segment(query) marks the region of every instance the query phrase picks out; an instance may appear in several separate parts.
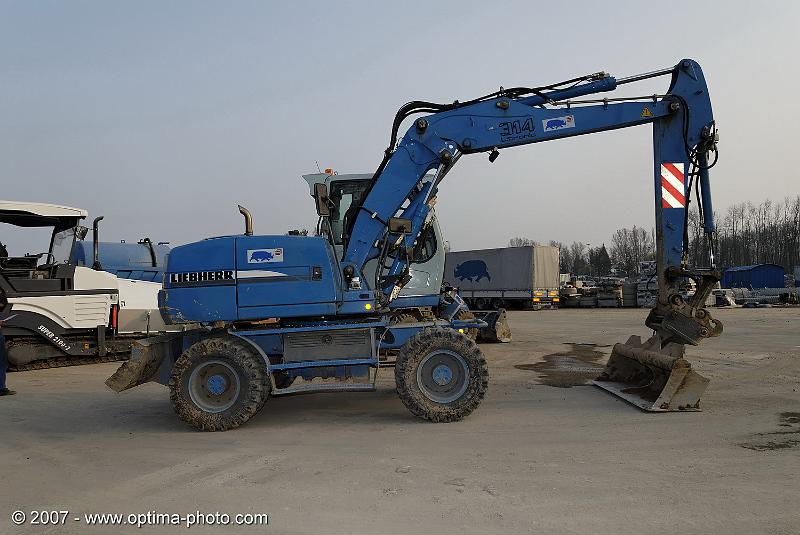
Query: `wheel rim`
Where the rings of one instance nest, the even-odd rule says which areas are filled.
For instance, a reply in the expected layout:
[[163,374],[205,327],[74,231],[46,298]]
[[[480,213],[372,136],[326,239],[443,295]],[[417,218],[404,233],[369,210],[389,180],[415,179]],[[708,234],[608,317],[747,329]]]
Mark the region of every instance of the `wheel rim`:
[[432,401],[443,404],[452,402],[460,398],[467,389],[469,382],[469,368],[465,359],[457,353],[447,350],[435,350],[424,357],[417,368],[417,384],[424,395]]
[[221,360],[209,360],[201,364],[194,369],[189,377],[188,386],[189,395],[194,404],[204,411],[211,413],[217,413],[225,411],[234,405],[239,395],[240,389],[240,383],[238,375],[229,364]]

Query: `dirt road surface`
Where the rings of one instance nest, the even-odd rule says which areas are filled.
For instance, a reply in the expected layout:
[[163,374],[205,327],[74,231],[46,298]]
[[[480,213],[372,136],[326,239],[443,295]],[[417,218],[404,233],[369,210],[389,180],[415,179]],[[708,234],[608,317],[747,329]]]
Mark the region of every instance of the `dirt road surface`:
[[[260,533],[293,534],[555,533],[580,534],[702,533],[707,534],[800,533],[800,309],[717,310],[714,314],[726,323],[724,336],[688,350],[691,361],[711,382],[700,413],[647,414],[585,382],[604,363],[612,345],[632,334],[646,335],[644,310],[569,310],[510,313],[514,343],[484,346],[491,374],[489,393],[479,410],[460,423],[432,424],[411,417],[395,394],[392,370],[384,370],[378,393],[322,394],[270,399],[262,412],[244,427],[227,433],[196,433],[174,417],[165,387],[151,384],[117,395],[102,384],[117,366],[108,364],[10,374],[9,382],[20,394],[0,399],[0,533]],[[86,526],[84,513],[148,513],[268,513],[269,526],[111,528]],[[31,510],[69,510],[64,526],[29,525]],[[10,514],[19,509],[28,515],[24,525],[14,526]]]

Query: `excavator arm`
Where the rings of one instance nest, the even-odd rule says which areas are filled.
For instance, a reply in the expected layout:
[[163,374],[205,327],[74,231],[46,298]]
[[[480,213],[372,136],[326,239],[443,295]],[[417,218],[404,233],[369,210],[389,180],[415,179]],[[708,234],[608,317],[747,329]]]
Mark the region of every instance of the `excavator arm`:
[[[659,298],[646,323],[656,334],[644,344],[633,337],[627,344],[617,344],[604,374],[604,386],[650,410],[695,409],[700,396],[670,394],[665,402],[662,395],[673,374],[663,371],[691,368],[683,358],[683,344],[697,344],[700,340],[720,334],[723,326],[704,309],[704,302],[720,275],[713,268],[713,241],[714,227],[708,169],[715,163],[717,138],[708,90],[700,65],[687,58],[674,67],[621,79],[598,73],[543,87],[506,89],[465,103],[439,104],[412,101],[399,110],[394,123],[389,148],[354,219],[350,221],[342,266],[346,284],[345,301],[364,291],[362,269],[369,259],[384,257],[388,249],[411,251],[435,199],[437,186],[462,155],[488,151],[490,162],[497,158],[500,149],[645,124],[653,124],[653,165]],[[689,269],[687,250],[687,212],[693,185],[703,217],[710,268],[705,270]],[[614,91],[619,86],[659,76],[671,76],[671,83],[665,94],[638,97],[574,99]],[[370,286],[385,303],[395,297],[407,279],[409,255],[397,254],[388,272]],[[414,113],[431,113],[418,118],[398,143],[397,134],[401,122]],[[684,300],[679,288],[688,277],[698,282],[694,299]],[[422,178],[433,169],[436,178],[422,186]]]

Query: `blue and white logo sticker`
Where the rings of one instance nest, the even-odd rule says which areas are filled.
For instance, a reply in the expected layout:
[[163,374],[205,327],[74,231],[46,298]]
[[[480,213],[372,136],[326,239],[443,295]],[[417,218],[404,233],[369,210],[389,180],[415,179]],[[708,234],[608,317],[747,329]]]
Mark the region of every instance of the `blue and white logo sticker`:
[[542,121],[543,125],[543,129],[545,132],[552,131],[569,128],[574,128],[575,126],[574,115],[568,115],[566,116],[556,117],[548,119]]
[[247,249],[247,260],[248,264],[275,263],[283,262],[283,248],[275,248],[273,249]]

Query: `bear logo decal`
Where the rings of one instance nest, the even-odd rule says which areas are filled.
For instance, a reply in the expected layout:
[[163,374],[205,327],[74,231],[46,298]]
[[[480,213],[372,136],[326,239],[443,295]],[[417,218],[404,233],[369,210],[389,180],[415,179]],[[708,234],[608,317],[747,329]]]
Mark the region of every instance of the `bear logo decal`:
[[247,250],[247,260],[248,264],[283,262],[283,248],[276,248],[274,249],[257,249]]
[[481,260],[469,260],[457,265],[454,271],[454,276],[462,281],[467,280],[471,282],[479,282],[483,277],[490,281],[492,280],[485,262]]

